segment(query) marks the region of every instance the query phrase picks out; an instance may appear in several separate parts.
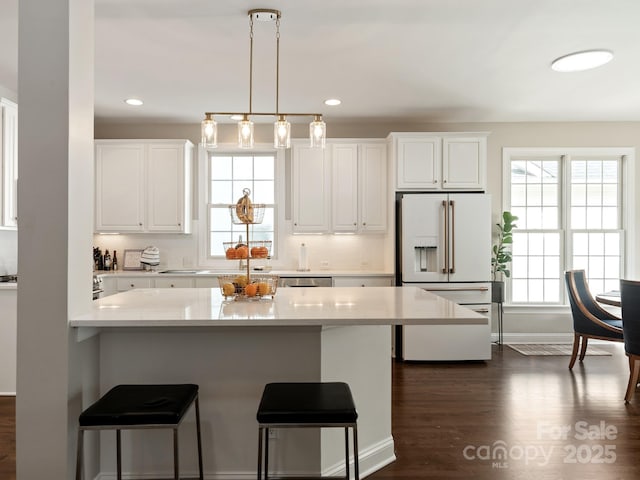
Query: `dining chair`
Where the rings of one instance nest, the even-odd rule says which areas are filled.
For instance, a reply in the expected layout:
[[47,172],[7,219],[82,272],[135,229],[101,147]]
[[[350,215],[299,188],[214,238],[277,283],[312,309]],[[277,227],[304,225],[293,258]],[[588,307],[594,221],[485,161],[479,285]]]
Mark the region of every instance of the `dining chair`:
[[568,369],[572,369],[580,351],[579,359],[581,363],[585,357],[589,338],[621,342],[623,341],[622,319],[601,307],[592,296],[589,289],[584,270],[571,270],[565,272],[566,285],[572,313],[574,330],[574,340],[572,354]]
[[640,281],[620,280],[622,319],[624,335],[625,352],[629,359],[629,369],[630,371],[628,384],[625,396],[625,402],[628,403],[634,394],[638,383],[640,372]]

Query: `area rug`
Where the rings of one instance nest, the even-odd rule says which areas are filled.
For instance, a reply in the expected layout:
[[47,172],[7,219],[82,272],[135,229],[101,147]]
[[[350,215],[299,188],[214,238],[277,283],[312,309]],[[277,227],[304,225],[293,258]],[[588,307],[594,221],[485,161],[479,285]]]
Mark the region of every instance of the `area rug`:
[[[550,356],[554,355],[559,356],[563,355],[570,356],[572,352],[573,345],[569,344],[507,344],[508,347],[526,356]],[[611,352],[598,347],[589,345],[587,349],[586,355],[597,356],[608,356],[612,355]]]

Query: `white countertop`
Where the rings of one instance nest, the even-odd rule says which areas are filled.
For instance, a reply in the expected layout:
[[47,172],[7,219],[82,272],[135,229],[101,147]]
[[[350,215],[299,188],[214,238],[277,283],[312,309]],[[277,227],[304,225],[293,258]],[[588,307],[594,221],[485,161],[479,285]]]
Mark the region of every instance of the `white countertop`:
[[70,320],[71,327],[181,327],[204,326],[292,326],[425,324],[487,324],[488,318],[440,297],[415,287],[325,287],[312,288],[280,288],[273,299],[225,300],[217,288],[136,289],[110,296],[94,301],[90,312]]

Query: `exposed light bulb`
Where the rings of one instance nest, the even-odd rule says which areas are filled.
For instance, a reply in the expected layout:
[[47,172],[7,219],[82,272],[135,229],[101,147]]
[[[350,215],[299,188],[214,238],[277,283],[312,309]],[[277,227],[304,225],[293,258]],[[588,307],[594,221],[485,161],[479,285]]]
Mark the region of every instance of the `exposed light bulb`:
[[214,119],[212,115],[207,114],[201,125],[201,141],[202,145],[206,148],[217,148],[217,124]]
[[241,148],[253,148],[254,144],[254,126],[253,122],[249,120],[247,115],[243,115],[243,120],[238,123],[238,146]]
[[326,124],[322,121],[322,117],[320,115],[316,115],[314,121],[310,123],[310,146],[317,148],[325,148],[326,134]]
[[285,116],[279,115],[277,120],[274,124],[274,148],[290,148],[291,130],[291,124],[287,121]]

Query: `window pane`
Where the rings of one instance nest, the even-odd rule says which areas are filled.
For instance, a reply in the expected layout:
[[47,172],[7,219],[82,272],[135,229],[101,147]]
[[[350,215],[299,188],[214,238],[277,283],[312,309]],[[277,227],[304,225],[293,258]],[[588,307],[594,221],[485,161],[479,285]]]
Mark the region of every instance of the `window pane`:
[[571,183],[586,183],[586,162],[582,161],[575,161],[575,160],[571,162]]
[[529,248],[528,255],[543,255],[544,251],[544,235],[537,233],[530,233],[529,236]]
[[560,238],[558,233],[543,233],[544,248],[544,252],[546,256],[558,256],[559,258],[560,252]]
[[555,303],[559,302],[560,298],[560,283],[558,279],[546,279],[544,282],[544,301],[547,303]]
[[544,257],[544,277],[548,279],[549,278],[560,278],[560,256],[550,256],[548,257]]
[[575,255],[588,255],[589,249],[589,239],[587,233],[575,233],[573,236],[573,251]]
[[617,184],[619,180],[618,167],[619,161],[603,161],[603,182],[613,184]]
[[618,206],[618,191],[617,184],[604,184],[602,187],[603,191],[602,204],[606,206]]
[[586,207],[586,228],[591,229],[598,229],[602,228],[602,207]]
[[223,231],[230,232],[230,216],[228,208],[212,208],[210,211],[210,231]]
[[270,156],[259,156],[261,157],[256,157],[254,165],[254,178],[257,180],[273,180],[274,176],[274,157]]
[[227,156],[212,156],[211,158],[210,175],[212,180],[230,180],[232,177],[232,158]]
[[526,186],[523,184],[514,184],[511,188],[511,202],[512,206],[522,206],[526,205]]
[[512,161],[511,164],[511,184],[525,183],[527,175],[526,165],[526,161]]
[[532,256],[529,257],[528,266],[529,269],[528,274],[529,278],[544,278],[544,270],[543,257]]
[[540,303],[544,301],[544,284],[543,280],[533,279],[529,281],[529,301],[531,302]]
[[586,228],[586,208],[582,207],[571,207],[571,229],[582,229]]
[[537,206],[542,205],[542,184],[535,184],[533,185],[527,185],[527,204],[531,206]]
[[558,188],[557,184],[544,184],[543,187],[543,205],[548,206],[558,206]]
[[603,229],[617,229],[619,224],[618,219],[618,209],[615,207],[603,207],[602,210],[603,219],[602,226]]
[[558,226],[558,207],[542,207],[542,229],[556,229]]
[[254,185],[254,189],[251,198],[255,199],[255,203],[271,204],[275,203],[274,194],[274,180],[262,180],[260,181],[255,181],[253,185]]
[[620,235],[617,233],[605,233],[605,251],[607,255],[612,256],[620,256]]
[[224,204],[235,203],[232,196],[231,189],[231,185],[229,181],[212,181],[211,184],[210,199],[212,204]]
[[511,251],[513,255],[526,255],[528,251],[528,234],[520,233],[516,231],[513,234],[513,242]]
[[582,184],[575,184],[571,186],[571,204],[575,206],[582,206],[586,205],[586,185]]
[[587,161],[587,183],[601,183],[602,179],[602,162],[598,161]]
[[512,282],[512,298],[513,302],[526,302],[528,299],[528,280],[521,280],[513,279]]
[[589,233],[589,245],[588,252],[590,256],[599,255],[604,255],[604,234],[600,233]]
[[542,228],[542,209],[539,207],[526,207],[527,215],[527,229],[538,229]]
[[247,180],[251,181],[253,178],[253,156],[235,156],[233,159],[233,178],[236,180]]
[[596,185],[587,185],[587,205],[602,205],[602,187],[601,183]]
[[515,278],[528,278],[528,257],[524,256],[514,256],[511,263],[512,277]]

